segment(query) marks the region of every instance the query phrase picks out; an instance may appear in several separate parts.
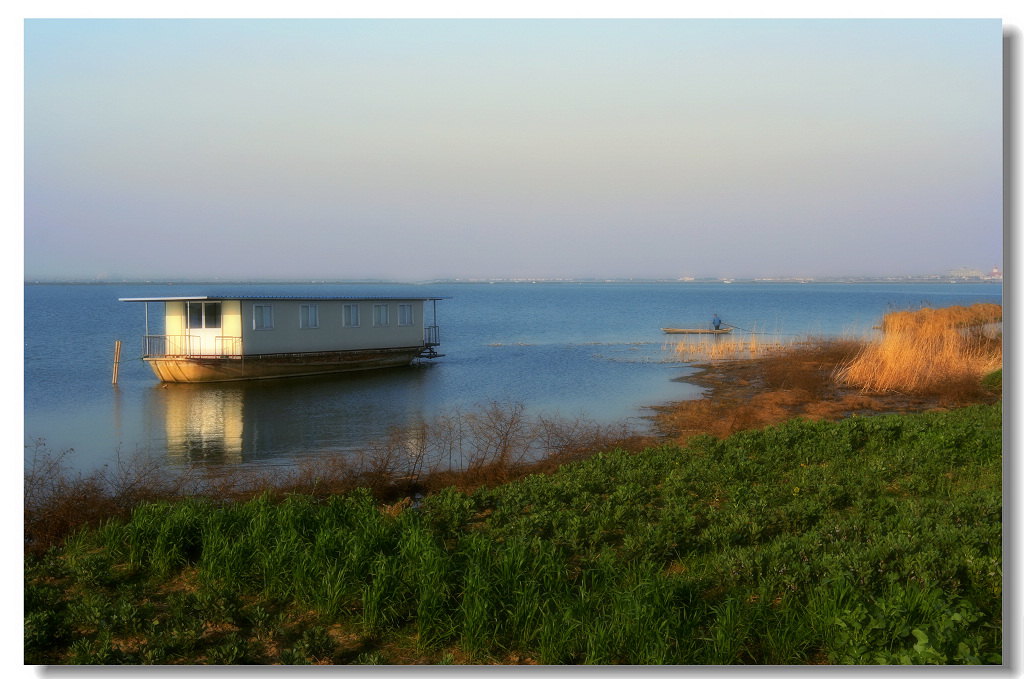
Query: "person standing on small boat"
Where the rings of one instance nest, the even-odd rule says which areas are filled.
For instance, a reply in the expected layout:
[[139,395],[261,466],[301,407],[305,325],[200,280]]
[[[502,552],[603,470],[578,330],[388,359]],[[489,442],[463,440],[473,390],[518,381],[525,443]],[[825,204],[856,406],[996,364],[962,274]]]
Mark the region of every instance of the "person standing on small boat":
[[721,320],[715,313],[712,322],[714,330],[720,330]]

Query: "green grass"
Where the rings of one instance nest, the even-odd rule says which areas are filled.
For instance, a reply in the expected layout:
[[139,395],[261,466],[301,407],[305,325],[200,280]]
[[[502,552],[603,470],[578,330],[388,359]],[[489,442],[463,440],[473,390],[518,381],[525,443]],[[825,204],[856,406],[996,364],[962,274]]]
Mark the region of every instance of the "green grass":
[[1001,394],[1002,390],[1002,370],[1001,368],[988,374],[982,379],[982,387],[987,390],[992,392]]
[[142,506],[128,519],[76,534],[63,547],[25,562],[25,650],[27,663],[330,663],[503,662],[622,664],[1000,663],[1002,650],[1001,403],[940,413],[847,419],[836,423],[796,421],[719,440],[700,436],[684,448],[665,446],[634,454],[610,451],[538,476],[465,495],[451,488],[427,497],[420,507],[390,516],[365,491],[322,499],[294,494],[229,505],[196,500]]

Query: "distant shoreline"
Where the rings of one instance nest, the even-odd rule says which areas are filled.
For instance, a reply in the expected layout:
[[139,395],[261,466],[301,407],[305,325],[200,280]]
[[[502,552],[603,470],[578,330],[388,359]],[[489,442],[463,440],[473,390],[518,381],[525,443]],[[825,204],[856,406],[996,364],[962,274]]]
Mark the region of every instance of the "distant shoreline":
[[422,281],[325,279],[321,280],[227,280],[187,279],[149,280],[135,279],[113,280],[88,280],[76,279],[56,280],[37,279],[24,281],[24,285],[337,285],[409,285],[413,286],[442,284],[463,285],[516,284],[638,284],[718,285],[727,284],[926,284],[1003,284],[1001,279],[937,277],[847,277],[825,278],[721,279],[598,279],[594,278],[562,279],[527,278],[497,279],[435,279]]

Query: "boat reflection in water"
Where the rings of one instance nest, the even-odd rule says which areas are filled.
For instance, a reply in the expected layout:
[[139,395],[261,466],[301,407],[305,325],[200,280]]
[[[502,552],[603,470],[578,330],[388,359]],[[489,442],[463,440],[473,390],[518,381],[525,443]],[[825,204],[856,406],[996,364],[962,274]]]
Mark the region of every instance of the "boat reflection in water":
[[175,388],[161,389],[167,442],[168,461],[179,464],[193,464],[201,461],[214,464],[237,463],[242,461],[243,439],[243,394],[241,390],[218,389],[205,389],[200,385],[174,385]]
[[[156,385],[145,394],[150,425],[156,427],[149,437],[154,444],[165,436],[167,461],[174,465],[197,465],[249,464],[290,465],[302,459],[330,454],[351,454],[387,437],[395,428],[417,430],[429,415],[430,366],[413,366],[342,375],[214,384],[167,383]],[[164,435],[158,432],[162,422]]]

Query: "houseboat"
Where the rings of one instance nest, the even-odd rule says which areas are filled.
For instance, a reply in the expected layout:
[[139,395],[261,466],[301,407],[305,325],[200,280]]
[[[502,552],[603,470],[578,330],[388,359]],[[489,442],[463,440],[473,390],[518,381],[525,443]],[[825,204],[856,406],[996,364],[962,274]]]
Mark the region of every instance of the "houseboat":
[[[315,375],[408,365],[417,358],[440,358],[436,303],[449,297],[355,297],[190,296],[176,297],[120,298],[123,302],[145,303],[146,330],[143,339],[143,356],[161,382],[217,382]],[[150,334],[150,303],[163,303],[163,334]],[[424,319],[428,301],[434,305],[431,325]]]

